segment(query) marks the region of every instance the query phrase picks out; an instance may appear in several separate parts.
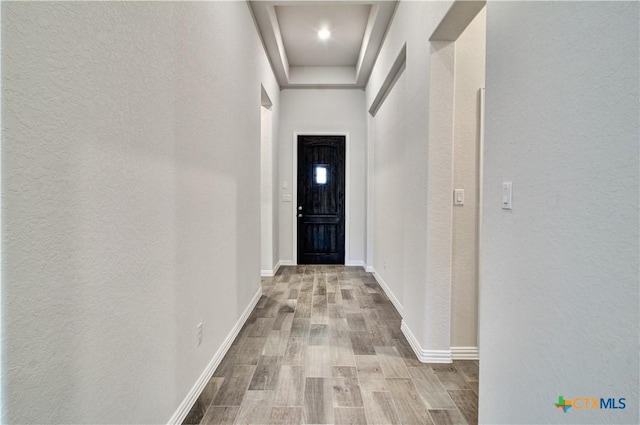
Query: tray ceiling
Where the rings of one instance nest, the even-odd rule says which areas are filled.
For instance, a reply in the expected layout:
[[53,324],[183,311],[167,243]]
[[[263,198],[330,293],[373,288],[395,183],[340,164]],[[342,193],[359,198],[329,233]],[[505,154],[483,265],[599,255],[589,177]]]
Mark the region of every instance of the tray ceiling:
[[[355,1],[250,1],[249,4],[254,15],[257,27],[281,88],[363,88],[367,81],[396,6],[397,1],[375,1],[371,2]],[[328,39],[323,40],[318,37],[318,31],[329,30],[331,34]]]

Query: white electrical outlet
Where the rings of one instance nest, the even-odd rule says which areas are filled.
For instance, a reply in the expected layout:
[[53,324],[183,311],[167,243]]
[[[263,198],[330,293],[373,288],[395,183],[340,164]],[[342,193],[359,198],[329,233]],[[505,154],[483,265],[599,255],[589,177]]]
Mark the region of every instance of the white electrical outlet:
[[203,334],[203,323],[201,322],[197,325],[196,332],[196,346],[200,346],[202,342]]

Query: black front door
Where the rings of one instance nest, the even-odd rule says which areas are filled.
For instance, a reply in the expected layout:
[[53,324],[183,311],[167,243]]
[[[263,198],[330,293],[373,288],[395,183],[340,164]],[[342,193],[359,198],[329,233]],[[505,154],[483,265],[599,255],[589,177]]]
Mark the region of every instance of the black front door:
[[344,264],[345,250],[345,136],[307,136],[299,135],[298,139],[297,216],[298,264]]

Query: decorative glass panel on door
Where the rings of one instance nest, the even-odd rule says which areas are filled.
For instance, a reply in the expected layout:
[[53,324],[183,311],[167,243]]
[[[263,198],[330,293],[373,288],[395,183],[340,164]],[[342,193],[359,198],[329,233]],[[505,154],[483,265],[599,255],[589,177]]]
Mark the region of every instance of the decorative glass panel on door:
[[314,180],[315,184],[319,185],[323,185],[327,184],[328,178],[328,167],[325,165],[316,165],[314,168]]

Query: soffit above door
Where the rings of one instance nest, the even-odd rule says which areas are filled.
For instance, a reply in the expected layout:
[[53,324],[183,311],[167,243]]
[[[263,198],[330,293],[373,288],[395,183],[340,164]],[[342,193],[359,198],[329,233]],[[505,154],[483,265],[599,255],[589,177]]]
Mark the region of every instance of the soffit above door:
[[[398,1],[249,1],[256,25],[281,88],[364,88],[367,82],[396,7]],[[322,41],[318,36],[318,30],[327,29],[332,33],[328,39]]]

